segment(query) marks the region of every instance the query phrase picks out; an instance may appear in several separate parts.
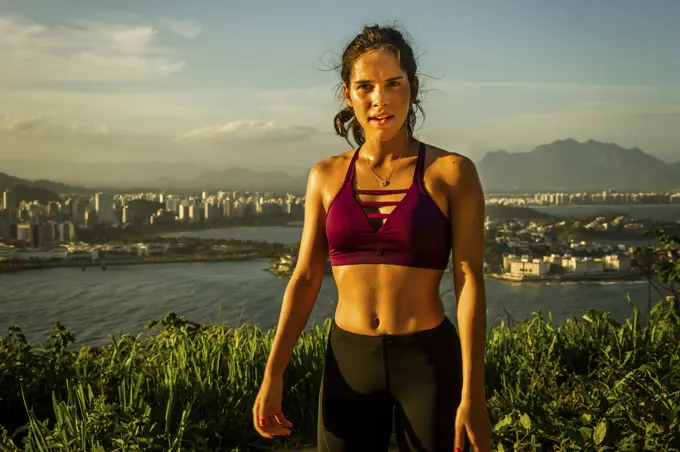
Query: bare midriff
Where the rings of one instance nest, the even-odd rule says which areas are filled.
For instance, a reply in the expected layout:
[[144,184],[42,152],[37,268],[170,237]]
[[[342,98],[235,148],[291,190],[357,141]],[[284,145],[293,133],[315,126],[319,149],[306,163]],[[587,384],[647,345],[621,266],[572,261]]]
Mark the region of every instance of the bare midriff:
[[382,264],[361,264],[333,267],[333,273],[338,291],[338,302],[334,318],[337,326],[344,330],[363,335],[379,335],[388,334],[392,335],[407,334],[435,328],[444,320],[445,314],[443,304],[439,292],[443,271]]

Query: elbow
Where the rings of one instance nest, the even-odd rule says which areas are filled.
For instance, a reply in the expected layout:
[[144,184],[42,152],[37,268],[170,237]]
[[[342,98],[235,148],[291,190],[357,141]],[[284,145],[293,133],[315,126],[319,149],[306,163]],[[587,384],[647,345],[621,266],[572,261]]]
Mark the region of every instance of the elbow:
[[311,267],[301,266],[297,266],[293,272],[290,279],[290,284],[299,285],[312,288],[316,288],[321,286],[323,278],[323,269],[318,270]]

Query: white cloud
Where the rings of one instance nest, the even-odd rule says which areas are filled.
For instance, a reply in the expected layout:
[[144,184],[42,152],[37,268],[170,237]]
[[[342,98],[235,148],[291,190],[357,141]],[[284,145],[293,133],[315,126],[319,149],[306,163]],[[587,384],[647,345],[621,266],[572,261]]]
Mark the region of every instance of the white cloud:
[[230,145],[237,145],[253,151],[268,152],[278,147],[311,140],[319,135],[313,128],[286,125],[260,121],[237,121],[195,129],[179,135],[168,133],[135,132],[128,130],[114,129],[105,124],[69,124],[56,122],[42,116],[16,118],[18,117],[0,116],[0,149],[5,157],[29,157],[22,152],[16,152],[16,149],[31,149],[31,156],[38,159],[57,150],[66,150],[69,158],[81,158],[99,160],[112,153],[135,160],[165,156],[178,157],[185,156],[189,150],[197,157],[209,157],[216,151],[222,151]]
[[316,133],[315,129],[301,126],[292,126],[277,124],[271,121],[249,121],[241,120],[218,125],[214,125],[203,128],[191,130],[179,138],[181,140],[198,140],[217,141],[246,140],[269,141],[273,142],[282,141],[301,141],[309,139],[312,134]]
[[107,81],[146,80],[180,71],[186,64],[174,50],[160,45],[156,42],[159,34],[158,30],[148,25],[129,25],[105,23],[86,20],[75,20],[55,26],[44,25],[16,15],[0,16],[0,58],[4,67],[0,74],[0,82],[71,81]]
[[187,39],[191,39],[196,37],[202,33],[202,25],[198,22],[194,20],[166,20],[164,22],[166,26],[179,35]]

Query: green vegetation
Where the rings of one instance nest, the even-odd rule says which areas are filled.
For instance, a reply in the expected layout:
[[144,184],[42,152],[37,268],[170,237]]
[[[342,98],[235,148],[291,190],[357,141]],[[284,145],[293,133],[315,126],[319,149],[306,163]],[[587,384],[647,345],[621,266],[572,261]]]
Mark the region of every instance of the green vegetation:
[[[234,329],[219,325],[203,326],[171,314],[147,325],[155,333],[145,337],[122,336],[103,347],[68,347],[75,339],[58,323],[43,349],[32,348],[16,325],[0,343],[0,418],[2,422],[0,450],[42,451],[59,449],[72,451],[135,450],[166,451],[262,450],[275,446],[292,448],[315,441],[316,403],[329,321],[304,333],[297,345],[285,375],[284,410],[295,426],[293,437],[272,442],[259,438],[251,426],[251,409],[274,333],[249,325]],[[677,288],[680,278],[677,238],[668,238],[667,244],[654,250],[648,269],[671,292],[648,312],[646,323],[631,301],[632,316],[623,323],[616,322],[606,313],[590,310],[558,327],[539,313],[515,323],[504,323],[489,332],[486,356],[486,387],[497,450],[612,451],[680,451],[680,307]]]

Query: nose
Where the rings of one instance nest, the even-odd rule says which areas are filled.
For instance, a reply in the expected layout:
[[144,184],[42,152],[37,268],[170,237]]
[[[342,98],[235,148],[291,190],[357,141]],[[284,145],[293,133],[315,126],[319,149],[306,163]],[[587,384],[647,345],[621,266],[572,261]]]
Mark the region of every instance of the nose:
[[372,98],[371,98],[373,106],[381,106],[387,104],[387,99],[385,95],[385,88],[381,85],[376,85],[372,93]]

